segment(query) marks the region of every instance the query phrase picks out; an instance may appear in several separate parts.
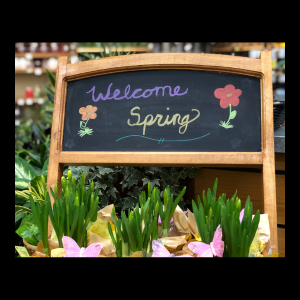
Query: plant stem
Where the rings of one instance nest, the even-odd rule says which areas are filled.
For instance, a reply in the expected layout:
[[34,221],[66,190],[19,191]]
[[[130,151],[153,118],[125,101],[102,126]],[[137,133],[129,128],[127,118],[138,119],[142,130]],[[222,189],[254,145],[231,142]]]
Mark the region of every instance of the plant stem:
[[166,228],[167,229],[163,229],[163,236],[161,237],[168,237],[168,229]]
[[229,104],[229,118],[227,122],[226,121],[225,125],[229,125],[228,124],[230,120],[231,112],[231,104]]
[[122,243],[122,255],[123,257],[128,256],[128,243]]
[[142,251],[142,257],[147,257],[147,248],[143,248]]
[[89,119],[85,122],[83,122],[84,124],[84,128],[82,124],[81,128],[84,129],[85,129],[88,121],[89,121],[90,118],[87,118]]

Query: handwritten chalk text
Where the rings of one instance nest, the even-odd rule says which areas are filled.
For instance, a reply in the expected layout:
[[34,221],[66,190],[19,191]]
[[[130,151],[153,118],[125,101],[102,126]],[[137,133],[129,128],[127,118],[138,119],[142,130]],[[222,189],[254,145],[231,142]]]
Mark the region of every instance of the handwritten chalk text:
[[130,91],[130,85],[127,85],[127,86],[124,91],[124,96],[117,98],[117,96],[119,96],[121,92],[119,89],[115,89],[112,96],[110,96],[110,89],[113,83],[112,83],[108,86],[107,91],[105,96],[101,92],[95,99],[95,86],[89,91],[85,93],[91,93],[92,91],[92,99],[95,103],[96,102],[100,100],[108,100],[110,99],[121,100],[125,98],[128,99],[135,98],[133,99],[142,98],[146,98],[150,97],[155,91],[155,96],[158,96],[160,89],[163,97],[166,89],[168,89],[170,97],[186,95],[188,92],[188,87],[185,92],[181,93],[179,93],[180,89],[180,86],[176,86],[172,94],[172,88],[169,86],[160,87],[156,87],[152,89],[147,89],[143,91],[139,88],[140,89],[135,89],[131,95],[129,97]]
[[172,125],[170,124],[176,125],[176,120],[179,125],[180,125],[179,130],[179,134],[183,134],[187,131],[188,124],[196,120],[200,115],[200,111],[196,109],[192,109],[192,111],[196,111],[198,115],[191,120],[189,120],[189,114],[188,114],[181,118],[180,114],[174,114],[171,120],[169,122],[169,115],[167,115],[165,120],[163,124],[161,121],[163,117],[163,115],[159,114],[156,115],[155,120],[152,114],[148,114],[143,121],[144,122],[140,122],[140,114],[133,111],[138,110],[140,110],[140,107],[136,106],[137,107],[132,108],[130,112],[131,116],[135,116],[139,119],[135,122],[137,123],[131,124],[129,118],[127,122],[129,126],[139,126],[143,125],[143,135],[145,135],[146,126],[150,126],[154,124],[157,120],[157,125],[159,126]]

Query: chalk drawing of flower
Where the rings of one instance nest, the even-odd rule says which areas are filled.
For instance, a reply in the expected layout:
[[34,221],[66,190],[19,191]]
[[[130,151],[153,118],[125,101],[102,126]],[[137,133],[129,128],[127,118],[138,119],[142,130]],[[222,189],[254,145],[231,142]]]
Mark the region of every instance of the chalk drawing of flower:
[[235,118],[237,113],[236,110],[231,111],[231,106],[237,106],[239,103],[239,97],[242,93],[243,92],[239,89],[235,89],[235,88],[232,84],[228,84],[223,88],[219,88],[214,91],[214,94],[216,98],[220,99],[220,107],[224,109],[228,107],[229,105],[229,118],[227,122],[222,121],[221,120],[219,125],[227,129],[229,128],[233,128],[233,125],[230,125],[230,120],[234,119]]
[[73,139],[68,139],[66,143],[65,144],[66,147],[71,148],[76,144],[74,143]]
[[[84,121],[80,121],[80,126],[81,130],[77,131],[80,136],[81,137],[85,135],[86,134],[90,135],[93,133],[93,129],[91,129],[87,127],[86,126],[89,119],[94,119],[98,116],[97,115],[95,112],[97,111],[97,107],[93,107],[92,105],[89,105],[85,107],[81,107],[79,110],[79,113],[83,115],[82,116],[81,119]],[[85,121],[87,122],[84,122]]]

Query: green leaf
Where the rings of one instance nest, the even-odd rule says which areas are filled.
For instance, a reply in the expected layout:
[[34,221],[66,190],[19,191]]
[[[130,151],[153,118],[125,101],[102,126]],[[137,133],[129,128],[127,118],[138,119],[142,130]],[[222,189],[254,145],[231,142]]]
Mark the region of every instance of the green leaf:
[[114,170],[110,168],[100,167],[99,166],[99,171],[100,175],[103,175],[108,174],[112,172],[114,172]]
[[[68,169],[72,172],[72,176],[77,180],[81,176],[82,172],[79,167],[71,166]],[[64,173],[65,176],[67,176],[67,174],[68,170],[65,170]]]
[[37,123],[33,123],[31,126],[33,132],[36,136],[38,138],[42,141],[40,142],[45,142],[46,138],[46,136],[43,128]]
[[18,156],[15,156],[15,178],[24,178],[30,180],[37,176],[37,173],[34,168],[23,159]]
[[[47,96],[49,100],[53,103],[54,103],[54,96],[51,94],[47,93]],[[52,112],[51,111],[51,113],[52,113]]]
[[[123,181],[126,180],[131,173],[133,168],[131,167],[122,167],[121,170],[121,172],[123,175],[124,176]],[[122,185],[122,182],[121,183]]]
[[223,127],[227,129],[229,128],[233,128],[235,126],[231,125],[228,125],[224,124]]
[[23,217],[27,215],[24,213],[19,213],[15,215],[15,223],[18,222],[21,218],[25,218]]
[[108,205],[108,198],[104,195],[102,195],[106,198],[102,198],[99,202],[100,207],[102,208]]
[[48,87],[44,82],[43,85],[47,92],[48,93],[53,96],[54,96],[54,92],[49,88],[51,87]]
[[33,233],[28,229],[28,230],[23,231],[21,235],[21,237],[25,239],[26,238],[32,238],[33,237]]
[[50,80],[52,86],[55,88],[55,84],[56,78],[54,74],[48,71],[50,70],[46,69],[46,72]]
[[86,177],[87,181],[88,179],[90,183],[91,180],[94,180],[97,174],[96,172],[88,172],[87,176]]
[[149,184],[148,183],[150,180],[151,190],[153,189],[155,185],[159,187],[160,185],[159,179],[152,179],[148,180],[150,179],[146,177],[146,178],[143,179],[143,185]]
[[138,186],[134,187],[133,191],[128,193],[130,195],[133,197],[138,199],[141,194],[142,190],[142,188],[140,187],[136,187]]
[[230,115],[230,119],[234,119],[236,117],[237,111],[235,110],[233,110]]
[[137,184],[138,182],[138,180],[132,175],[131,174],[125,182],[123,180],[122,189],[123,191],[126,187],[131,188],[132,186]]
[[47,176],[48,171],[48,167],[49,159],[48,157],[47,159],[44,163],[41,174],[45,176],[46,174]]
[[28,189],[28,184],[30,181],[29,179],[21,178],[15,178],[15,187],[17,187],[19,189]]
[[111,196],[116,199],[117,198],[116,193],[119,193],[115,187],[113,188],[108,190],[106,194]]
[[31,159],[26,162],[30,163],[30,162],[35,165],[39,167],[41,167],[40,158],[40,154],[33,150],[29,150],[28,152],[27,150],[27,154],[33,159]]
[[136,205],[138,202],[138,200],[132,197],[128,197],[124,199],[125,201],[123,203],[122,210],[134,209]]
[[101,180],[94,183],[96,184],[94,185],[96,189],[98,187],[100,189],[101,189],[105,190],[107,186],[107,185],[104,180],[102,182]]
[[42,168],[43,166],[45,161],[45,157],[46,149],[47,149],[45,144],[42,144],[40,148],[40,163]]

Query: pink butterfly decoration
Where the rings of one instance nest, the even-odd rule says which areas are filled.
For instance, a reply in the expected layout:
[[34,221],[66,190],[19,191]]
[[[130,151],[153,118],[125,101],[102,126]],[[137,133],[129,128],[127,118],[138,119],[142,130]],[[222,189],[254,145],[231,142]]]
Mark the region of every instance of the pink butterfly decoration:
[[[152,257],[174,257],[174,254],[169,252],[162,244],[155,240],[152,241],[152,246],[153,252]],[[180,256],[176,256],[179,257],[192,257],[194,256],[187,255],[184,255]]]
[[244,215],[244,209],[242,209],[240,213],[240,217],[239,215],[240,224],[242,222]]
[[197,254],[197,257],[211,257],[216,256],[221,257],[223,256],[224,248],[224,243],[222,240],[222,230],[219,225],[217,228],[213,238],[213,240],[209,245],[202,242],[192,242],[188,244],[188,248],[192,251]]
[[85,248],[84,247],[80,248],[75,241],[71,238],[65,235],[62,239],[63,246],[65,251],[68,252],[63,256],[66,257],[97,257],[100,252],[101,252],[102,246],[100,243],[94,243]]

